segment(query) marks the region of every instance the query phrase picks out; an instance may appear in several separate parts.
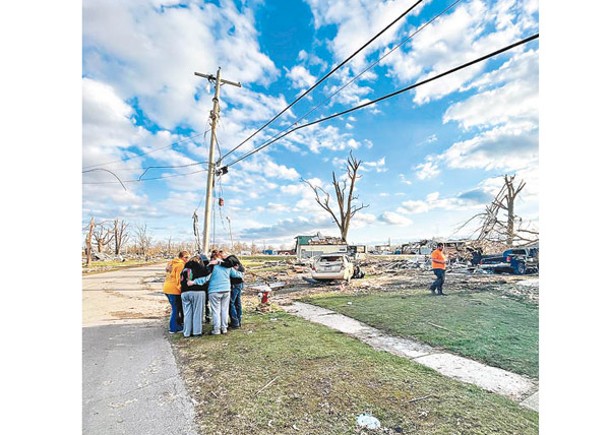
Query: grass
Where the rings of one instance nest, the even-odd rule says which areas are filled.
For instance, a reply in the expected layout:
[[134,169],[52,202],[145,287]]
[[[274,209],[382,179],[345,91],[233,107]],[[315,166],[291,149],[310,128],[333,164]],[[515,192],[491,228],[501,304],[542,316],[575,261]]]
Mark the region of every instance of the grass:
[[[105,272],[109,270],[115,270],[125,268],[129,268],[143,266],[149,264],[154,264],[159,263],[158,259],[151,261],[132,259],[133,260],[118,261],[120,260],[98,261],[91,261],[91,262],[88,268],[84,262],[82,264],[82,272],[90,274],[98,272]],[[167,260],[160,260],[163,261],[169,261]]]
[[537,305],[491,292],[454,292],[446,297],[433,297],[427,292],[390,293],[349,296],[313,296],[302,300],[340,313],[396,336],[411,337],[417,340],[496,367],[535,378],[539,378],[538,342],[539,338],[538,327],[539,314]]
[[257,315],[250,309],[246,309],[242,328],[226,335],[185,338],[177,334],[169,337],[190,396],[195,400],[196,420],[200,433],[257,434],[298,433],[317,435],[368,433],[356,427],[357,416],[367,411],[380,420],[385,433],[448,434],[538,434],[538,413],[523,408],[505,398],[442,376],[434,371],[403,358],[375,350],[357,340],[320,325],[314,324],[280,311]]
[[257,255],[253,256],[240,256],[239,258],[242,264],[247,267],[261,266],[268,262],[275,262],[282,261],[282,262],[295,259],[295,256],[281,255],[275,255],[277,256],[269,255]]

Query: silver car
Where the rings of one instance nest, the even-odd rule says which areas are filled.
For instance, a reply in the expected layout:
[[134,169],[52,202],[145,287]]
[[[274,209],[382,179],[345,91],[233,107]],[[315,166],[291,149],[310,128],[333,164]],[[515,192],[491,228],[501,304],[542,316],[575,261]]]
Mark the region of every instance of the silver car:
[[346,254],[323,254],[315,258],[311,267],[311,275],[314,280],[345,280],[349,283],[354,274],[354,265]]

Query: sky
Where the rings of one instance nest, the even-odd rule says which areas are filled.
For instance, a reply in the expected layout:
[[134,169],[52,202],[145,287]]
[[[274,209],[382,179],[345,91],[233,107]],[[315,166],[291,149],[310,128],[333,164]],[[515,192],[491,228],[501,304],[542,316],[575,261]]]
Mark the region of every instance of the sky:
[[[154,241],[194,241],[193,214],[197,213],[200,234],[203,229],[214,83],[193,73],[215,74],[220,67],[223,79],[241,83],[241,87],[224,84],[220,90],[220,116],[216,130],[215,160],[221,157],[220,166],[228,165],[228,173],[216,179],[210,226],[211,243],[243,242],[279,248],[292,247],[296,235],[341,235],[329,214],[316,204],[313,192],[305,180],[330,192],[333,172],[342,181],[350,154],[362,162],[356,187],[357,205],[366,205],[353,218],[347,241],[359,244],[394,244],[429,238],[465,238],[475,236],[476,221],[461,229],[470,218],[486,209],[508,174],[527,184],[516,201],[516,212],[526,228],[539,230],[539,41],[535,40],[395,96],[335,118],[301,128],[268,145],[268,141],[283,132],[380,98],[539,33],[538,1],[362,1],[352,0],[184,1],[180,2],[87,0],[82,7],[82,229],[93,216],[98,223],[124,219],[132,228],[145,226]],[[411,11],[264,129],[259,129],[411,7]]]

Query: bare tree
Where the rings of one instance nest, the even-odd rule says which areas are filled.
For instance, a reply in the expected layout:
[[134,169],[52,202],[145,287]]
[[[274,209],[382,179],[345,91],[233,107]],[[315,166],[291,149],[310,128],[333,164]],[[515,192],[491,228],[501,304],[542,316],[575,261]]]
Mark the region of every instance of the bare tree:
[[232,249],[233,252],[238,253],[246,251],[250,251],[250,247],[247,243],[243,242],[235,242]]
[[114,235],[113,231],[103,222],[95,226],[96,228],[93,233],[93,237],[95,241],[97,248],[97,252],[99,253],[103,252],[105,247],[114,239]]
[[350,151],[349,157],[347,161],[346,176],[342,181],[338,180],[334,171],[332,173],[333,184],[335,199],[338,210],[336,211],[332,209],[330,194],[321,187],[312,185],[308,180],[300,179],[314,191],[316,197],[316,201],[320,207],[329,213],[332,219],[338,227],[343,241],[347,243],[347,237],[351,220],[358,211],[369,206],[362,204],[357,206],[352,203],[359,198],[354,192],[356,181],[362,176],[357,174],[359,168],[362,162],[356,159]]
[[137,250],[138,254],[142,255],[146,255],[148,250],[151,245],[152,241],[152,236],[148,235],[147,224],[136,224],[135,229],[135,243]]
[[123,220],[119,221],[118,219],[115,219],[113,228],[114,240],[114,255],[121,255],[123,247],[127,242],[129,238],[129,234],[127,229],[129,225]]

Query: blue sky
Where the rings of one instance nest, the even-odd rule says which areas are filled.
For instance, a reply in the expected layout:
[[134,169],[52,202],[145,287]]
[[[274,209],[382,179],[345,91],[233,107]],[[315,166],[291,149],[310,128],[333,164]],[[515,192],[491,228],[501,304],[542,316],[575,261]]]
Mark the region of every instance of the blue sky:
[[[295,132],[231,166],[231,162],[264,143],[315,108],[301,123],[313,121],[380,97],[504,47],[539,32],[538,1],[459,1],[430,23],[432,19],[455,1],[422,1],[410,13],[268,127],[225,158],[230,171],[217,182],[215,196],[225,199],[221,210],[214,200],[212,242],[229,241],[229,230],[235,240],[286,248],[298,234],[340,235],[328,214],[315,204],[313,193],[300,179],[328,188],[333,171],[342,176],[349,153],[363,161],[357,188],[360,201],[369,205],[354,217],[348,242],[372,244],[433,238],[471,237],[476,225],[457,231],[464,222],[484,209],[501,187],[503,174],[510,174],[527,183],[515,206],[526,227],[538,230],[539,208],[539,71],[538,40],[364,109]],[[99,222],[121,218],[133,225],[146,225],[155,241],[192,240],[192,215],[196,209],[202,230],[207,165],[193,165],[208,159],[213,86],[193,72],[212,74],[221,66],[223,78],[243,84],[241,88],[225,85],[221,91],[221,113],[217,135],[221,155],[225,155],[416,2],[412,1],[299,0],[179,2],[90,0],[83,3],[82,40],[82,171],[82,225],[92,216]],[[357,80],[335,92],[365,70]],[[124,182],[125,189],[108,170]]]

